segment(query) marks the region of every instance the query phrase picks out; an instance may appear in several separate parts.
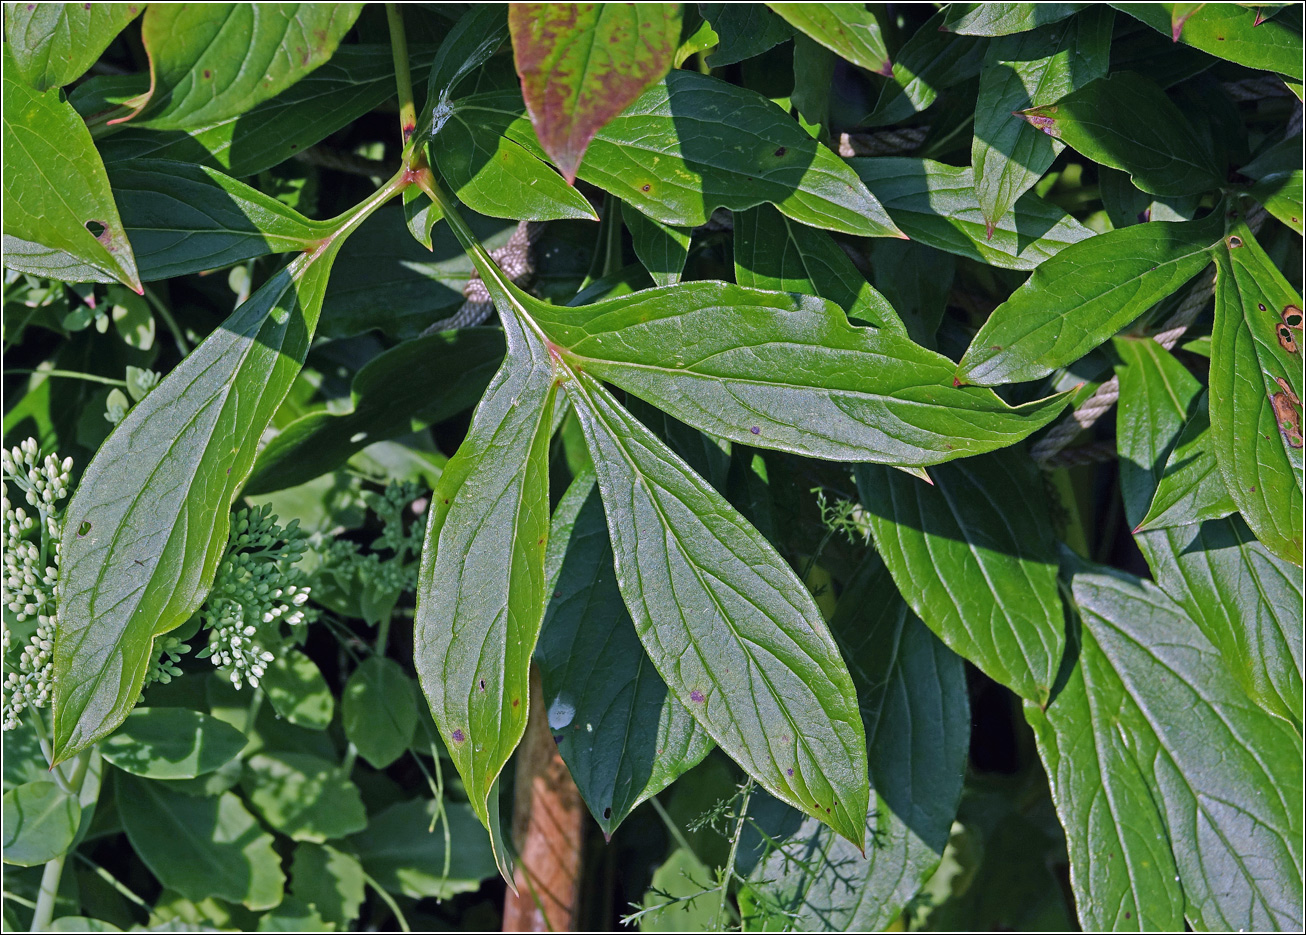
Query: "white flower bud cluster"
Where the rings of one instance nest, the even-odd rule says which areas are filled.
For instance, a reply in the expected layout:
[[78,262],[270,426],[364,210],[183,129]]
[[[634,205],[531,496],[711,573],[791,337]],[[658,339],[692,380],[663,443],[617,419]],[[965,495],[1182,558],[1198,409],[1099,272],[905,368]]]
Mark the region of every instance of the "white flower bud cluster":
[[[60,502],[68,496],[72,461],[51,454],[42,459],[35,439],[28,439],[13,449],[0,451],[0,471],[3,477],[0,517],[3,528],[3,569],[0,573],[0,602],[5,610],[3,631],[4,675],[0,688],[0,727],[7,731],[19,726],[24,709],[49,705],[53,684],[52,648],[57,618],[56,599],[62,514]],[[16,506],[9,500],[10,484],[22,491],[26,506]],[[26,639],[15,640],[10,624],[21,625]],[[21,644],[21,649],[16,660],[10,651]]]
[[213,589],[200,614],[209,629],[208,645],[198,656],[211,658],[214,664],[229,671],[232,683],[239,689],[246,682],[257,687],[275,656],[274,650],[284,643],[280,625],[298,626],[306,622],[306,602],[311,591],[305,574],[294,566],[303,557],[308,537],[298,529],[298,520],[281,529],[268,504],[261,508],[241,510],[234,516],[228,546],[218,570]]
[[158,655],[151,663],[143,683],[141,696],[137,702],[144,700],[144,689],[154,683],[168,684],[175,677],[182,675],[182,671],[178,664],[182,655],[190,651],[191,647],[175,637],[169,636],[157,645]]

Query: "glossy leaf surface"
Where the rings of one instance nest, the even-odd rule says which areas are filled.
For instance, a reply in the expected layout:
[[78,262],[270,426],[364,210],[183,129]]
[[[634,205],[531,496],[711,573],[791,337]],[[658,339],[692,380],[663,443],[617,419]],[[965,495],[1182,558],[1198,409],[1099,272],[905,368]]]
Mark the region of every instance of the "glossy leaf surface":
[[988,36],[1002,36],[1025,32],[1062,21],[1089,5],[1085,3],[1017,2],[986,2],[982,3],[953,3],[948,6],[944,24],[946,30],[965,35]]
[[1193,4],[1166,3],[1144,4],[1112,4],[1172,39],[1215,56],[1253,68],[1279,72],[1301,81],[1303,77],[1303,38],[1300,11],[1292,9],[1262,21],[1261,8],[1250,5],[1221,3]]
[[573,183],[587,147],[596,132],[638,97],[648,85],[660,80],[671,67],[680,32],[680,5],[667,3],[624,4],[614,3],[519,3],[511,6],[508,17],[516,65],[526,106],[541,144],[569,182]]
[[104,3],[88,4],[66,3],[5,3],[5,36],[18,75],[38,92],[67,85],[84,74],[128,23],[144,9],[145,3]]
[[711,750],[712,741],[683,705],[672,696],[643,649],[618,587],[602,499],[591,474],[578,477],[555,510],[547,559],[551,594],[536,655],[540,668],[549,725],[567,767],[596,822],[609,837],[636,806],[695,765]]
[[892,75],[892,68],[879,22],[862,4],[823,4],[769,3],[768,7],[801,32],[846,60],[878,74]]
[[644,215],[627,204],[622,203],[622,218],[631,236],[633,249],[656,285],[663,286],[679,282],[687,258],[691,237],[690,231],[661,223]]
[[985,44],[972,37],[945,32],[940,28],[945,24],[946,11],[940,11],[918,29],[897,52],[892,65],[892,79],[882,89],[874,110],[863,121],[866,125],[877,126],[895,123],[909,118],[930,106],[936,99],[940,90],[972,77],[979,72],[985,52]]
[[793,36],[793,28],[761,4],[743,3],[698,4],[701,15],[709,22],[719,38],[719,45],[706,57],[707,64],[713,68],[725,66],[760,54]]
[[1173,293],[1210,263],[1212,250],[1219,242],[1222,220],[1217,213],[1205,219],[1186,223],[1151,222],[1102,234],[1069,249],[1039,267],[1015,293],[994,311],[971,343],[958,368],[958,378],[966,383],[989,385],[1037,379],[1076,360],[1115,334],[1160,300]]
[[1225,487],[1213,454],[1207,399],[1204,395],[1184,427],[1169,455],[1146,514],[1137,526],[1138,530],[1189,525],[1211,519],[1219,519],[1236,511],[1236,506]]

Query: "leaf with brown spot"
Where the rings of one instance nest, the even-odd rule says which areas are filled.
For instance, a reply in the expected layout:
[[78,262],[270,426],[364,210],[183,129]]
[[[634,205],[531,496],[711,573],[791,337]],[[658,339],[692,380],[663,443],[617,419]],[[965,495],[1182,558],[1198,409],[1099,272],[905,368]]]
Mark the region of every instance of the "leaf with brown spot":
[[659,3],[639,4],[550,4],[522,3],[510,7],[509,24],[516,66],[529,115],[541,145],[572,184],[589,143],[599,129],[670,71],[681,27],[680,4]]

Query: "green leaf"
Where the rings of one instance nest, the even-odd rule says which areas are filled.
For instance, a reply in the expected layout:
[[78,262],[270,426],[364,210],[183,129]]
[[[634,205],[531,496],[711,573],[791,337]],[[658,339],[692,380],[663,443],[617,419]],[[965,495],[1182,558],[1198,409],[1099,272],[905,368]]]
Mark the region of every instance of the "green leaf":
[[878,931],[890,925],[940,861],[960,799],[970,738],[970,717],[963,664],[908,609],[897,593],[882,560],[870,552],[841,596],[830,627],[845,654],[857,690],[866,731],[871,782],[875,794],[867,816],[868,860],[810,818],[751,872],[749,887],[768,912],[796,913],[789,925],[803,931]]
[[576,308],[548,306],[514,291],[509,298],[542,327],[568,364],[630,392],[700,430],[732,441],[827,459],[916,466],[935,463],[1012,444],[1051,420],[1067,403],[1062,395],[1012,408],[985,389],[953,387],[951,361],[893,334],[851,326],[842,310],[819,298],[753,290],[718,282],[695,282],[651,290]]
[[[240,114],[213,121],[188,132],[138,128],[132,122],[99,143],[107,163],[146,156],[213,165],[240,179],[254,175],[293,157],[380,106],[395,95],[394,65],[389,45],[341,46],[325,64],[276,96]],[[424,81],[436,49],[413,45],[409,49],[414,82]]]
[[858,488],[877,547],[907,603],[946,645],[1023,698],[1042,703],[1048,698],[1064,648],[1064,617],[1058,593],[1056,544],[1038,471],[1019,447],[930,469],[931,484],[890,469],[862,465],[857,471]]
[[1219,242],[1222,218],[1218,210],[1203,220],[1177,223],[1149,222],[1105,233],[1072,247],[1040,266],[1014,294],[994,311],[972,341],[958,367],[957,376],[964,383],[986,385],[1035,380],[1075,361],[1136,319],[1151,306],[1175,292],[1210,263],[1212,250]]
[[412,432],[416,424],[435,424],[472,406],[478,400],[503,357],[503,335],[498,329],[476,328],[435,334],[402,343],[374,357],[356,373],[349,393],[353,408],[343,412],[340,406],[309,413],[288,424],[259,452],[254,471],[245,487],[247,494],[262,493],[293,487],[335,469],[370,444]]
[[1208,147],[1185,116],[1156,84],[1134,72],[1118,72],[1094,81],[1052,103],[1025,109],[1020,115],[1033,126],[1067,144],[1093,161],[1128,173],[1136,186],[1147,193],[1165,196],[1197,194],[1221,187],[1225,176]]
[[1204,393],[1170,453],[1145,516],[1134,531],[1189,525],[1230,515],[1237,509],[1221,478],[1212,448],[1207,397]]
[[142,40],[150,59],[151,89],[133,103],[134,111],[123,120],[133,119],[138,126],[159,130],[204,128],[217,121],[238,116],[281,92],[328,60],[361,11],[363,4],[326,3],[303,6],[216,4],[165,4],[149,6],[142,22]]
[[[704,224],[718,206],[738,211],[768,201],[789,217],[812,226],[862,236],[902,236],[879,203],[838,156],[814,140],[782,109],[756,92],[687,70],[676,70],[648,90],[594,136],[578,177],[610,192],[644,214],[666,225],[691,227]],[[511,97],[484,95],[458,102],[460,107],[482,106],[512,114]],[[518,119],[508,128],[508,135],[530,148],[538,147],[526,121]]]
[[877,283],[877,287],[903,320],[909,336],[916,343],[931,349],[936,347],[936,336],[944,314],[955,277],[956,261],[952,254],[929,247],[917,241],[878,239],[869,244],[866,253],[871,269],[869,276]]
[[292,724],[313,730],[324,730],[331,722],[334,711],[334,697],[316,663],[304,653],[292,648],[280,651],[268,667],[260,685],[277,714]]
[[851,702],[855,695],[849,675],[809,593],[765,539],[722,498],[614,400],[588,373],[580,372],[567,383],[568,393],[581,422],[598,474],[615,555],[617,579],[645,649],[673,693],[726,752],[775,796],[818,818],[859,846],[863,840],[867,798],[864,732]]
[[607,3],[598,4],[522,3],[510,5],[508,19],[516,66],[528,112],[540,143],[571,184],[594,134],[635,100],[649,85],[662,79],[671,67],[681,31],[680,4],[660,3],[629,4]]
[[946,9],[944,28],[948,31],[966,35],[983,36],[1003,36],[1030,31],[1062,21],[1090,5],[1086,3],[1040,3],[987,2],[982,3],[950,3]]
[[530,658],[538,635],[545,602],[544,554],[548,530],[548,458],[556,391],[554,363],[540,340],[502,307],[508,355],[477,408],[465,440],[446,465],[434,492],[419,577],[414,639],[415,662],[422,688],[477,816],[489,828],[489,799],[496,779],[524,733],[529,703],[528,680]]
[[255,754],[246,763],[242,785],[249,803],[273,829],[295,840],[321,842],[355,833],[367,827],[367,819],[359,789],[345,775],[337,764],[307,753],[281,752]]
[[101,749],[106,760],[126,772],[152,779],[190,779],[217,769],[239,755],[248,742],[246,736],[234,727],[214,717],[181,707],[142,707],[134,710],[116,731],[103,742]]
[[602,501],[592,473],[579,475],[555,510],[547,557],[551,594],[536,655],[540,670],[549,725],[565,763],[591,813],[608,838],[636,806],[699,762],[710,750],[713,742],[688,712],[669,692],[641,645],[617,584]]
[[495,217],[541,221],[564,218],[598,219],[588,201],[552,168],[517,142],[502,135],[502,126],[476,121],[478,112],[456,107],[451,116],[442,122],[430,144],[433,160],[459,200],[478,213]]
[[276,907],[283,898],[284,877],[271,835],[264,831],[235,794],[225,792],[216,797],[196,797],[172,791],[165,784],[121,774],[117,778],[117,804],[122,823],[134,851],[163,885],[196,902],[213,896],[257,911]]
[[[135,259],[124,231],[104,167],[84,123],[56,89],[39,94],[17,78],[17,70],[6,62],[3,84],[3,143],[5,156],[3,228],[6,254],[55,251],[72,255],[77,261],[142,292]],[[5,58],[10,59],[9,44],[5,43]]]
[[296,846],[291,866],[291,891],[293,895],[314,908],[326,922],[334,924],[337,930],[346,931],[358,917],[365,898],[365,877],[363,868],[357,858],[327,845],[302,843]]
[[[441,43],[430,71],[427,107],[433,111],[438,110],[441,103],[447,103],[454,94],[459,83],[493,55],[509,36],[507,9],[500,4],[477,4],[470,7],[449,30]],[[434,113],[427,113],[419,122],[435,119]]]
[[1258,539],[1274,554],[1299,566],[1303,560],[1301,517],[1303,509],[1303,437],[1301,427],[1301,399],[1304,393],[1302,359],[1302,299],[1266,254],[1244,222],[1233,221],[1223,245],[1215,251],[1217,271],[1211,371],[1211,429],[1216,459],[1229,494]]
[[431,897],[442,899],[479,889],[482,881],[495,875],[496,865],[489,843],[471,808],[464,804],[446,800],[443,805],[433,800],[413,800],[392,805],[371,819],[366,830],[350,839],[350,843],[367,873],[389,892],[417,898]]
[[891,76],[893,72],[879,22],[874,14],[859,4],[823,4],[767,3],[768,7],[783,18],[792,26],[846,60],[877,74]]
[[[1123,898],[1133,901],[1144,917],[1126,923],[1138,927],[1174,928],[1180,903],[1173,882],[1177,874],[1183,889],[1183,914],[1194,929],[1297,929],[1302,922],[1302,744],[1291,725],[1253,706],[1237,687],[1217,649],[1195,631],[1178,606],[1150,583],[1113,570],[1093,568],[1074,573],[1073,594],[1083,620],[1080,666],[1085,694],[1058,719],[1060,695],[1047,710],[1060,746],[1085,733],[1084,707],[1095,714],[1092,732],[1097,748],[1111,751],[1106,770],[1089,768],[1082,783],[1054,778],[1059,808],[1072,840],[1079,829],[1066,816],[1104,801],[1121,810],[1116,819],[1103,814],[1095,831],[1101,836],[1118,823],[1132,839],[1121,843],[1131,857],[1110,864],[1100,859],[1111,838],[1079,838],[1087,846],[1072,855],[1072,872],[1085,928],[1107,928]],[[1165,826],[1175,869],[1170,869],[1155,833],[1158,818]],[[1103,771],[1123,793],[1118,800],[1102,789]]]
[[55,783],[46,781],[24,783],[6,791],[3,796],[3,863],[21,866],[38,866],[63,855],[73,844],[82,816],[82,810],[76,796],[61,791]]
[[635,254],[658,286],[672,285],[679,282],[687,259],[691,236],[690,230],[663,224],[641,213],[636,209],[623,202],[621,207],[623,220],[630,233]]
[[735,278],[739,286],[820,296],[840,306],[850,316],[901,336],[907,337],[906,328],[889,302],[873,287],[829,235],[789,220],[767,204],[735,214],[734,237]]
[[943,31],[947,9],[940,11],[919,27],[897,52],[892,67],[892,79],[883,87],[873,112],[861,121],[866,126],[880,126],[903,122],[932,104],[942,90],[979,74],[987,45],[975,38]]
[[[290,207],[216,170],[181,162],[143,158],[109,166],[108,175],[120,212],[123,226],[134,253],[141,281],[154,281],[225,266],[266,254],[311,250],[334,229],[330,223],[309,220]],[[61,250],[30,257],[6,258],[7,265],[35,275],[47,275],[67,281],[112,282],[113,278]]]
[[327,923],[314,908],[291,896],[285,898],[276,908],[267,912],[259,918],[257,932],[326,932],[333,931],[333,926]]
[[1262,20],[1258,4],[1226,3],[1186,4],[1166,3],[1142,4],[1122,3],[1114,6],[1150,26],[1167,37],[1215,56],[1253,68],[1279,72],[1301,81],[1304,77],[1301,15],[1300,10],[1290,9],[1277,16]]
[[117,425],[86,470],[66,513],[60,580],[61,607],[55,639],[54,755],[57,762],[112,732],[134,704],[154,654],[153,639],[184,623],[201,605],[226,545],[231,503],[251,469],[260,438],[300,369],[315,327],[331,264],[343,241],[391,192],[384,188],[347,217],[317,252],[302,254],[266,282]]
[[90,68],[123,28],[140,13],[145,4],[105,3],[87,4],[65,3],[5,3],[5,38],[13,57],[13,66],[21,79],[39,92],[69,84]]
[[786,22],[759,3],[699,3],[699,12],[711,25],[719,39],[718,47],[706,57],[706,64],[712,68],[723,67],[758,55],[791,38],[794,31]]
[[1031,270],[1072,244],[1094,237],[1094,233],[1057,207],[1028,192],[1016,201],[1014,209],[995,220],[992,237],[977,197],[973,171],[925,159],[902,157],[849,158],[849,164],[913,241],[1001,268]]
[[[1051,103],[1107,73],[1114,13],[1107,7],[1098,7],[1072,19],[991,43],[980,74],[979,96],[976,108],[972,160],[978,202],[990,229],[1050,168],[1063,145],[1016,116],[1015,111]],[[1019,4],[1037,13],[1048,4]]]
[[346,737],[353,743],[362,757],[376,769],[384,769],[401,756],[411,743],[417,726],[418,708],[410,677],[398,663],[380,656],[372,656],[359,665],[347,682],[343,692],[342,713]]
[[1280,173],[1265,176],[1249,190],[1249,194],[1264,206],[1271,214],[1298,234],[1303,234],[1303,170],[1297,169],[1290,172]]

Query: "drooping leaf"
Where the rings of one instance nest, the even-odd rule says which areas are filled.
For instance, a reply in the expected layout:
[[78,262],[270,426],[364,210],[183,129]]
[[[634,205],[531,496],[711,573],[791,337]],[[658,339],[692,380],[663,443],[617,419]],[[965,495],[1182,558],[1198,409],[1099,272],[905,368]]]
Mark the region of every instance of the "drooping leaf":
[[1071,244],[1093,237],[1093,232],[1060,209],[1029,192],[1017,200],[1013,210],[996,219],[991,238],[977,197],[973,169],[951,166],[925,159],[902,157],[873,157],[848,159],[848,163],[912,240],[987,264],[1012,269],[1033,269]]
[[359,665],[345,685],[342,701],[342,717],[346,736],[356,747],[362,757],[376,769],[384,769],[401,756],[412,742],[419,714],[411,679],[398,663],[380,656],[372,656]]
[[257,443],[301,367],[318,318],[331,264],[343,240],[390,194],[384,190],[359,207],[317,251],[300,255],[263,285],[119,423],[89,465],[68,508],[60,572],[61,608],[55,638],[54,756],[60,761],[114,730],[134,704],[153,656],[154,638],[182,624],[201,605],[226,545],[231,502],[253,466]]
[[287,752],[253,754],[245,764],[243,787],[248,801],[270,827],[294,840],[317,842],[343,837],[362,830],[367,826],[367,817],[358,787],[345,776],[337,764],[308,753]]
[[1303,218],[1306,214],[1303,210],[1303,171],[1298,168],[1292,171],[1267,175],[1250,188],[1249,194],[1259,202],[1275,217],[1300,235],[1304,233]]
[[608,837],[637,805],[698,763],[710,750],[713,742],[683,706],[669,692],[642,647],[618,587],[602,501],[591,474],[578,476],[555,510],[547,558],[551,594],[536,655],[540,668],[549,725],[567,767],[590,811]]
[[483,881],[495,874],[495,860],[488,841],[479,829],[472,809],[463,803],[446,801],[441,808],[436,801],[416,799],[392,805],[370,819],[366,830],[352,837],[350,844],[367,873],[388,891],[416,898],[432,897],[442,899],[478,889]]
[[[1016,116],[1014,112],[1056,101],[1073,90],[1107,74],[1113,12],[1103,5],[1068,20],[993,42],[988,49],[980,75],[979,98],[976,106],[972,160],[977,196],[983,215],[991,226],[1003,214],[1044,175],[1062,148],[1058,141]],[[1037,14],[1048,4],[1020,4]]]
[[1090,5],[1085,3],[1048,3],[986,2],[982,3],[953,3],[948,5],[944,22],[945,30],[965,35],[986,36],[1003,36],[1030,31],[1062,21]]
[[6,42],[3,88],[3,144],[5,156],[3,218],[6,257],[11,253],[59,252],[72,255],[77,261],[140,292],[141,286],[131,246],[127,239],[103,165],[84,123],[57,90],[38,93],[19,78]]
[[1253,68],[1279,72],[1294,78],[1299,82],[1303,79],[1303,40],[1301,11],[1290,4],[1288,11],[1264,20],[1255,4],[1219,3],[1189,4],[1167,3],[1142,4],[1122,3],[1114,6],[1150,26],[1167,37],[1215,56]]
[[253,472],[246,486],[246,493],[263,493],[295,486],[336,468],[368,445],[413,431],[413,425],[436,423],[470,407],[477,401],[503,357],[503,335],[498,329],[476,328],[430,335],[402,343],[372,359],[357,372],[351,385],[352,410],[342,412],[340,407],[308,413],[287,425],[260,451]]
[[[668,225],[694,227],[705,223],[715,208],[743,209],[770,201],[785,215],[812,226],[862,236],[902,236],[877,200],[834,153],[810,137],[787,113],[758,93],[695,72],[676,70],[644,93],[593,137],[578,177],[616,195],[646,215]],[[541,153],[527,120],[518,117],[512,95],[480,95],[459,101],[459,108],[482,108],[486,113],[480,119],[499,121],[514,140]]]
[[354,855],[340,851],[328,845],[305,842],[296,845],[291,866],[291,891],[293,895],[315,909],[325,921],[335,925],[337,930],[347,930],[358,917],[365,898],[365,877],[363,867]]
[[768,7],[783,18],[792,26],[844,59],[872,72],[888,76],[892,75],[892,68],[879,21],[865,6],[856,4],[824,4],[768,3]]
[[963,383],[991,385],[1037,379],[1077,360],[1130,323],[1155,303],[1174,293],[1211,262],[1211,251],[1219,242],[1223,221],[1218,211],[1203,220],[1179,223],[1151,222],[1105,233],[1070,248],[1040,266],[1018,290],[992,313],[962,358],[956,374]]
[[162,4],[150,5],[142,22],[142,40],[150,59],[151,86],[127,118],[141,126],[160,130],[201,128],[245,112],[271,98],[327,61],[360,14],[363,4],[327,3],[304,5],[278,4]]
[[596,132],[636,99],[649,85],[662,79],[671,67],[681,29],[680,4],[662,3],[628,4],[606,3],[517,3],[509,8],[509,23],[516,66],[528,112],[540,142],[570,184],[574,181],[588,145]]
[[334,696],[316,663],[304,653],[294,649],[285,649],[278,653],[259,683],[276,713],[291,724],[313,730],[325,730],[331,722],[335,709]]
[[116,777],[118,812],[133,850],[161,883],[195,902],[214,897],[258,911],[274,907],[282,901],[285,878],[270,834],[264,831],[235,794],[226,791],[215,797],[195,797],[170,790],[165,784],[124,774]]
[[1211,393],[1210,420],[1215,455],[1228,492],[1256,536],[1274,554],[1299,566],[1303,560],[1303,439],[1301,417],[1304,387],[1302,361],[1303,329],[1302,299],[1266,254],[1244,222],[1235,219],[1222,246],[1215,251],[1217,274],[1210,385]]
[[660,223],[622,202],[622,218],[631,236],[633,249],[656,285],[663,286],[679,282],[687,258],[691,237],[690,231]]
[[120,727],[102,743],[102,755],[111,763],[124,771],[150,779],[189,779],[217,769],[238,756],[247,744],[247,737],[234,727],[214,717],[182,707],[139,707],[129,714]]
[[[794,927],[806,931],[877,931],[889,925],[936,867],[945,847],[961,793],[970,733],[962,660],[943,645],[905,606],[880,558],[870,553],[842,594],[830,627],[847,659],[858,695],[867,737],[871,784],[874,792],[866,821],[869,845],[866,858],[810,818],[759,863],[750,875],[749,889],[757,895],[762,917],[786,915]],[[763,929],[762,919],[752,919],[746,928]]]
[[1034,127],[1067,144],[1093,161],[1128,173],[1137,187],[1148,193],[1165,196],[1196,194],[1219,188],[1225,178],[1223,170],[1187,118],[1156,84],[1135,72],[1117,72],[1108,77],[1097,79],[1051,103],[1026,109],[1020,115]]
[[897,471],[867,465],[857,468],[858,489],[878,549],[909,606],[953,650],[1022,697],[1041,703],[1047,701],[1064,649],[1064,618],[1056,584],[1057,562],[1055,539],[1037,471],[1019,447],[931,468],[931,484]]
[[881,126],[900,122],[927,108],[937,98],[939,91],[979,74],[985,51],[985,43],[973,37],[943,31],[947,13],[946,8],[936,14],[920,27],[897,52],[892,65],[892,79],[883,88],[872,112],[861,122],[868,126]]
[[[1049,756],[1059,810],[1076,847],[1071,854],[1073,879],[1084,927],[1174,928],[1179,910],[1195,929],[1298,929],[1302,921],[1302,743],[1291,726],[1254,706],[1240,691],[1215,646],[1195,631],[1178,606],[1151,583],[1109,569],[1092,567],[1074,573],[1073,594],[1083,620],[1078,679],[1066,686],[1047,710],[1048,732],[1031,704],[1025,710],[1046,748],[1070,747],[1063,764],[1083,748],[1087,713],[1097,764],[1067,771]],[[1157,823],[1166,829],[1169,847],[1158,848]],[[1115,845],[1124,849],[1119,861],[1101,859]],[[1118,918],[1131,904],[1144,918]],[[1104,776],[1121,795],[1103,794]],[[1095,802],[1109,803],[1111,813],[1094,811]]]
[[793,36],[793,28],[760,3],[699,3],[699,11],[710,24],[720,39],[717,48],[707,56],[706,62],[709,67],[716,68],[726,66],[760,54]]
[[839,305],[851,317],[905,337],[907,333],[904,324],[888,301],[871,285],[829,235],[789,220],[769,205],[735,213],[734,242],[735,278],[740,286],[777,291],[793,292],[824,297]]
[[1212,448],[1207,397],[1203,394],[1192,417],[1187,421],[1169,456],[1146,514],[1135,531],[1187,525],[1227,516],[1238,509],[1224,486]]
[[478,4],[472,6],[461,16],[444,37],[431,68],[427,93],[426,112],[418,116],[417,139],[422,140],[449,116],[453,109],[448,105],[461,82],[494,54],[509,37],[507,9],[503,4]]
[[82,813],[77,797],[60,789],[53,781],[33,781],[6,790],[3,796],[3,861],[7,864],[22,866],[38,866],[65,854],[75,840]]
[[867,805],[865,740],[849,675],[809,593],[765,539],[585,372],[573,374],[566,385],[593,455],[615,555],[617,579],[646,651],[671,690],[724,751],[774,795],[826,823],[860,847]]
[[123,28],[140,13],[146,4],[106,3],[87,4],[65,3],[5,3],[5,38],[19,77],[39,92],[67,85],[79,77],[95,62]]

